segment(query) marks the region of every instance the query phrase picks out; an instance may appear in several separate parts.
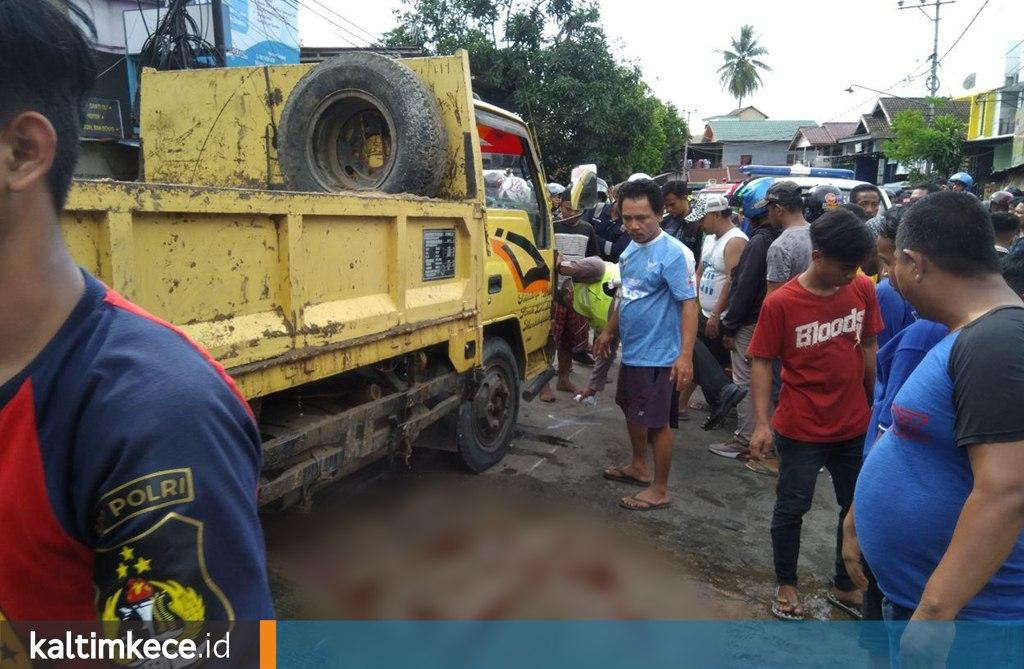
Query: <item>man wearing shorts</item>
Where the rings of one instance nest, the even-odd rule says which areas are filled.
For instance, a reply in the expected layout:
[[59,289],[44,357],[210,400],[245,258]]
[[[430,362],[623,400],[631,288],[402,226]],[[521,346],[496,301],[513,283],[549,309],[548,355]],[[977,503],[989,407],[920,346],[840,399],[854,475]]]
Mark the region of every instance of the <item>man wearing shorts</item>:
[[[667,487],[673,447],[673,437],[669,424],[673,388],[680,389],[694,377],[692,360],[697,328],[697,311],[693,253],[679,241],[661,230],[662,192],[652,180],[641,180],[624,184],[619,191],[623,223],[632,241],[620,257],[620,304],[595,344],[595,356],[608,355],[611,341],[618,335],[624,348],[615,399],[624,412],[632,448],[632,462],[626,466],[605,469],[604,478],[645,486],[639,493],[621,498],[620,505],[629,510],[647,510],[665,507],[671,502]],[[654,478],[650,477],[645,456],[648,442],[654,446]]]

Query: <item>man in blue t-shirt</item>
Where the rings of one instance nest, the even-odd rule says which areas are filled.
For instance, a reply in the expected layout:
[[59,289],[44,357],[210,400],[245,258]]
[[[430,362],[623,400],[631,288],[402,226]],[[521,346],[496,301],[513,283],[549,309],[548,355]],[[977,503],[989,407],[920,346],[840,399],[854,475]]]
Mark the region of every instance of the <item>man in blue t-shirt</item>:
[[[907,211],[897,234],[896,278],[899,288],[921,316],[947,326],[951,333],[933,348],[910,375],[892,402],[892,426],[873,444],[858,481],[854,506],[856,530],[860,545],[886,599],[886,620],[1024,620],[1024,414],[1007,409],[1007,399],[1024,395],[1024,304],[999,274],[992,224],[977,199],[963,193],[943,192],[927,196]],[[936,629],[911,625],[905,632],[894,625],[903,657],[916,659],[944,646],[926,638]]]
[[[76,27],[53,4],[36,0],[0,1],[0,297],[0,620],[104,621],[104,632],[119,635],[131,621],[144,622],[151,640],[195,638],[207,621],[273,618],[257,504],[261,454],[260,434],[251,410],[224,369],[180,330],[144,312],[77,266],[63,243],[59,215],[69,191],[78,152],[82,109],[97,75],[88,43]],[[12,651],[0,644],[0,665]]]
[[[673,386],[677,390],[693,379],[693,355],[697,324],[697,313],[693,255],[683,243],[662,231],[660,225],[663,203],[661,190],[651,179],[625,183],[619,190],[623,222],[632,241],[620,258],[621,285],[619,306],[595,343],[595,356],[607,355],[610,343],[616,335],[621,339],[623,352],[617,387],[616,401],[624,411],[633,452],[632,463],[622,467],[610,467],[604,471],[604,478],[646,486],[642,492],[620,499],[620,505],[629,510],[648,510],[668,506],[670,499],[667,486],[674,439],[669,424]],[[650,478],[645,456],[648,442],[654,447],[654,478]]]

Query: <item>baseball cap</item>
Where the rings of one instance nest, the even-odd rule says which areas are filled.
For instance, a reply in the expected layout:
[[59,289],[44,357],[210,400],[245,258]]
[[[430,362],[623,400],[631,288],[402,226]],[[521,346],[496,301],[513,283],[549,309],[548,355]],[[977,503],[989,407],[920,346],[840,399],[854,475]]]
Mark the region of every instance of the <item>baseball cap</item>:
[[706,214],[711,213],[729,210],[730,206],[728,200],[723,195],[717,194],[711,194],[701,197],[696,201],[690,213],[685,219],[688,222],[700,221]]
[[802,191],[799,185],[792,181],[782,180],[775,183],[768,189],[763,198],[754,204],[754,208],[764,208],[773,203],[797,203],[802,201]]

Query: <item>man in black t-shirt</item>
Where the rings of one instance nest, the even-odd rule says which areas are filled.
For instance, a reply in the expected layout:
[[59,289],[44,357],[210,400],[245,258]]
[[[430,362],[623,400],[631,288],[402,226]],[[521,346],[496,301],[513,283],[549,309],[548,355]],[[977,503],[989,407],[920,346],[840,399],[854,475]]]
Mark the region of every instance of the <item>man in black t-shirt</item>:
[[687,182],[681,181],[671,181],[662,186],[666,215],[662,222],[662,227],[665,232],[679,240],[690,249],[696,259],[701,258],[702,233],[699,219],[689,221],[690,208],[688,198],[688,189]]

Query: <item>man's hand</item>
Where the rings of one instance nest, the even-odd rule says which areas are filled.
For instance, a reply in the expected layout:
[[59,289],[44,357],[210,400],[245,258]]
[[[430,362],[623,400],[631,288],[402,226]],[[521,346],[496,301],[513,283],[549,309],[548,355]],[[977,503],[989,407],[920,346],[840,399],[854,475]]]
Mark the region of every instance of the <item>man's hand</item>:
[[843,521],[843,540],[842,557],[849,576],[859,590],[865,591],[869,585],[864,572],[854,520],[853,508],[851,507]]
[[674,382],[677,391],[681,392],[686,385],[692,381],[693,377],[693,366],[691,357],[680,355],[673,364],[670,371],[670,381]]
[[757,459],[766,459],[771,452],[774,445],[774,439],[770,427],[766,425],[758,425],[755,429],[751,437],[749,445],[751,455]]
[[705,333],[708,339],[711,340],[718,339],[720,321],[718,315],[712,314],[708,319],[706,324]]
[[948,657],[955,635],[955,623],[947,621],[928,621],[918,618],[916,613],[903,631],[900,641],[900,669],[930,669],[934,667],[946,667]]
[[735,338],[728,335],[723,334],[721,342],[723,347],[727,350],[731,351],[735,349]]
[[609,357],[611,353],[610,348],[612,338],[608,331],[604,329],[593,342],[592,351],[595,358],[605,358]]

